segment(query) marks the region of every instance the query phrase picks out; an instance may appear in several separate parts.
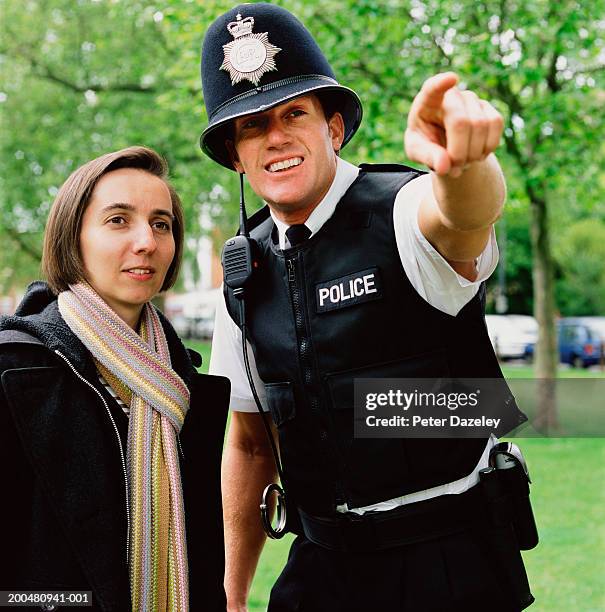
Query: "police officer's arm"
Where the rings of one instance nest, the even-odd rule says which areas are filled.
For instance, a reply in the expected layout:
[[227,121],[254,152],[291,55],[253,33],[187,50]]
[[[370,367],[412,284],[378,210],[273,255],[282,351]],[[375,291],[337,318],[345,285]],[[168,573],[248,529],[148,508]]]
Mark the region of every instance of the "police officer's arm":
[[225,546],[226,558],[225,587],[229,612],[245,611],[249,590],[265,540],[265,535],[261,523],[259,506],[263,489],[268,484],[276,481],[276,469],[270,445],[259,414],[233,411],[223,457],[222,470],[223,509],[225,528]]
[[489,103],[478,98],[473,92],[460,90],[456,87],[457,77],[454,73],[443,73],[428,79],[414,100],[409,114],[405,138],[406,155],[413,161],[424,163],[432,169],[432,192],[428,193],[420,206],[418,220],[421,232],[458,273],[471,280],[476,278],[475,260],[483,251],[488,241],[492,225],[500,216],[506,193],[504,178],[493,152],[498,146],[503,127],[502,117]]

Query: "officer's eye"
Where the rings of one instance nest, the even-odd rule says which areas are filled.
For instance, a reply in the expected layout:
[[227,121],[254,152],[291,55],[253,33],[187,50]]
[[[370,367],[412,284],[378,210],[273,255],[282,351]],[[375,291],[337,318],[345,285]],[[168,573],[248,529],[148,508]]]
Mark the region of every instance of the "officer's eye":
[[255,118],[247,120],[241,125],[241,129],[247,130],[259,128],[261,122],[259,118]]
[[291,117],[297,117],[301,116],[305,114],[305,111],[301,109],[294,109],[290,114]]
[[126,222],[123,216],[114,216],[108,219],[108,223],[113,224],[123,224]]

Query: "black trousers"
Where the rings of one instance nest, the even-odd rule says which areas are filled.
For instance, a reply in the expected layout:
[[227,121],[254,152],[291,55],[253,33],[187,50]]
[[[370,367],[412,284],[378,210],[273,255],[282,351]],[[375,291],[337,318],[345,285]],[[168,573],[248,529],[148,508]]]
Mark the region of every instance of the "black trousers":
[[[330,551],[314,544],[301,535],[292,544],[287,563],[271,592],[268,612],[444,612],[486,610],[493,612],[517,612],[534,601],[528,589],[523,602],[513,593],[496,560],[490,539],[483,528],[472,528],[429,540],[383,551],[358,553]],[[524,576],[523,565],[519,554],[518,559]]]

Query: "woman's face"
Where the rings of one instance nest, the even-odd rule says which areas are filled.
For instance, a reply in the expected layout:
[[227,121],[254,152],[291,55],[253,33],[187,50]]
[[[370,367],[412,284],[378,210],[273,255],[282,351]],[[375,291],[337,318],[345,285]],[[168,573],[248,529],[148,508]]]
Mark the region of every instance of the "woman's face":
[[130,168],[125,168],[112,171],[102,176],[95,187],[83,216],[80,237],[80,249],[87,281],[112,309],[134,329],[137,325],[143,304],[153,298],[160,290],[175,253],[175,244],[172,230],[173,214],[169,189],[163,180],[143,170]]

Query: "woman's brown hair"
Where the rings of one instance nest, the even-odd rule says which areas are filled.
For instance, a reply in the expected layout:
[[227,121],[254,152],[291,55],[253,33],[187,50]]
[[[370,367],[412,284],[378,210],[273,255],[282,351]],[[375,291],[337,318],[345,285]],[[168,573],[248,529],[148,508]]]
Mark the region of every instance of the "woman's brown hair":
[[168,166],[164,159],[152,149],[140,146],[134,146],[103,155],[88,162],[73,172],[61,187],[52,205],[45,230],[42,263],[42,271],[46,278],[51,289],[57,294],[68,289],[70,285],[85,279],[85,272],[80,250],[80,233],[83,215],[89,203],[93,191],[100,178],[111,171],[123,168],[140,169],[160,178],[165,182],[170,192],[174,218],[172,229],[175,245],[175,254],[167,273],[160,291],[164,291],[173,286],[177,278],[182,258],[184,225],[182,205],[176,192],[168,181]]

